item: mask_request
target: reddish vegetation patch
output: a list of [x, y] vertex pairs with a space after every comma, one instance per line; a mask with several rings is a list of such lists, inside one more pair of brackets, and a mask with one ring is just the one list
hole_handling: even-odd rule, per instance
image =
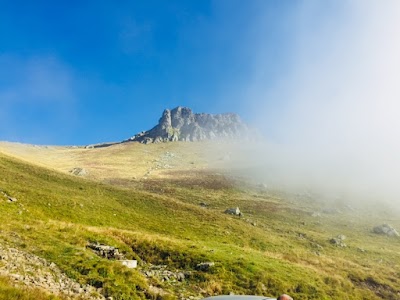
[[278, 204], [267, 201], [258, 202], [253, 203], [249, 201], [245, 202], [247, 203], [242, 203], [246, 205], [246, 209], [255, 214], [261, 214], [259, 215], [265, 214], [278, 212], [280, 209], [280, 205]]
[[138, 182], [134, 180], [121, 178], [110, 178], [103, 180], [104, 183], [116, 186], [128, 188], [135, 188], [138, 186]]
[[370, 277], [368, 277], [365, 279], [361, 279], [354, 276], [350, 276], [351, 281], [356, 285], [362, 288], [364, 288], [368, 289], [372, 291], [379, 297], [383, 299], [399, 299], [400, 295], [400, 290], [396, 290], [391, 287], [391, 286], [377, 282], [374, 278]]
[[224, 189], [229, 189], [234, 187], [234, 183], [223, 175], [201, 170], [203, 171], [169, 171], [162, 173], [168, 177], [162, 180], [164, 182], [168, 182], [177, 186], [190, 188], [197, 187], [201, 187], [207, 189], [219, 190]]

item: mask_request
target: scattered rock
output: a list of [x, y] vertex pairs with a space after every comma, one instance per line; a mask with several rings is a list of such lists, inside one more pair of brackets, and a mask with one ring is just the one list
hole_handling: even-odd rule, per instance
[[71, 169], [69, 172], [74, 175], [79, 176], [86, 176], [88, 173], [86, 169], [78, 167], [74, 167], [76, 168]]
[[[173, 153], [167, 151], [162, 155], [161, 155], [159, 159], [155, 161], [154, 169], [171, 169], [174, 167], [169, 163], [174, 162], [175, 157], [177, 156]], [[150, 173], [153, 168], [153, 167], [149, 169], [148, 173]]]
[[199, 205], [202, 207], [207, 208], [208, 206], [208, 204], [204, 202], [201, 202]]
[[182, 272], [180, 272], [176, 274], [177, 280], [179, 281], [183, 281], [185, 278], [185, 274]]
[[257, 223], [254, 221], [250, 219], [245, 219], [245, 221], [253, 226], [257, 226]]
[[224, 213], [233, 215], [242, 216], [243, 216], [242, 212], [240, 211], [239, 207], [235, 207], [237, 208], [229, 208], [224, 211]]
[[304, 233], [299, 233], [301, 232], [297, 233], [298, 238], [302, 239], [306, 238], [306, 234]]
[[8, 197], [8, 200], [7, 201], [11, 203], [13, 202], [17, 202], [17, 199], [12, 197]]
[[177, 283], [177, 282], [181, 282], [190, 277], [191, 276], [191, 272], [189, 271], [175, 270], [176, 271], [168, 270], [166, 265], [161, 265], [143, 264], [143, 265], [140, 271], [147, 277], [151, 277], [150, 278], [154, 277], [160, 280], [161, 281], [178, 284]]
[[263, 183], [259, 183], [258, 186], [259, 188], [266, 189], [268, 188], [267, 184]]
[[317, 243], [315, 242], [311, 242], [311, 246], [320, 250], [323, 250], [323, 247]]
[[330, 243], [338, 247], [347, 247], [347, 245], [343, 242], [346, 238], [347, 237], [341, 234], [336, 237], [330, 239]]
[[9, 277], [13, 279], [16, 285], [21, 284], [34, 288], [40, 288], [54, 295], [58, 295], [63, 299], [97, 299], [95, 300], [106, 299], [101, 295], [100, 295], [95, 287], [88, 285], [81, 285], [75, 281], [69, 278], [58, 268], [56, 264], [34, 255], [12, 248], [7, 247], [0, 245], [0, 256], [1, 260], [0, 269], [0, 275]]
[[388, 224], [381, 224], [383, 225], [375, 226], [373, 229], [373, 231], [374, 233], [393, 237], [398, 237], [399, 235], [399, 233], [393, 227]]
[[123, 260], [124, 258], [124, 256], [120, 253], [118, 248], [112, 246], [96, 243], [90, 243], [86, 246], [89, 248], [93, 250], [98, 255], [108, 259], [112, 259]]
[[215, 266], [215, 263], [213, 262], [203, 262], [201, 263], [200, 263], [196, 265], [196, 269], [200, 271], [207, 271], [211, 269], [211, 268]]
[[10, 203], [14, 202], [17, 202], [17, 199], [7, 194], [6, 192], [2, 191], [1, 190], [1, 194], [8, 200], [6, 201]]
[[133, 268], [137, 268], [137, 260], [122, 260], [120, 261], [122, 265], [126, 266], [126, 267], [131, 269]]

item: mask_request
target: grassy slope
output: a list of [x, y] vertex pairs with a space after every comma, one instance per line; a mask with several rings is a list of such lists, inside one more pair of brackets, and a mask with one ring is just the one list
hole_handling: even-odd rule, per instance
[[[237, 188], [221, 176], [204, 173], [186, 173], [175, 169], [164, 179], [158, 176], [146, 181], [127, 182], [122, 188], [89, 181], [40, 168], [0, 154], [0, 188], [19, 200], [16, 204], [0, 200], [2, 220], [0, 227], [3, 242], [29, 251], [55, 262], [70, 276], [82, 282], [102, 287], [105, 293], [119, 299], [152, 297], [147, 285], [156, 285], [176, 296], [180, 294], [193, 295], [219, 294], [228, 292], [271, 295], [284, 291], [294, 295], [298, 299], [380, 299], [396, 298], [400, 287], [400, 272], [400, 241], [370, 234], [371, 227], [382, 221], [375, 214], [366, 218], [364, 214], [347, 213], [338, 215], [324, 215], [322, 219], [309, 216], [317, 204], [307, 199], [290, 203], [285, 197], [249, 187]], [[101, 259], [85, 248], [87, 241], [98, 241], [118, 246], [130, 257], [139, 259], [140, 264], [149, 263], [166, 264], [170, 270], [192, 270], [192, 276], [178, 286], [152, 279], [148, 281], [136, 270], [127, 270], [115, 262]], [[337, 248], [329, 244], [328, 239], [338, 234], [346, 234], [348, 248]], [[246, 217], [239, 219], [222, 214], [223, 209], [237, 205], [244, 211]], [[216, 261], [216, 267], [208, 272], [194, 271], [196, 264], [204, 261]], [[149, 148], [150, 153], [156, 157], [167, 149]], [[209, 209], [201, 208], [198, 202], [208, 202]], [[132, 176], [125, 168], [124, 176]], [[193, 159], [188, 156], [181, 164]], [[94, 149], [101, 156], [101, 149]], [[122, 156], [129, 155], [129, 149]]]
[[38, 289], [28, 289], [22, 286], [16, 287], [12, 286], [11, 282], [8, 278], [0, 276], [0, 300], [9, 300], [13, 299], [24, 300], [56, 300], [60, 298], [50, 295], [45, 292]]
[[[111, 181], [117, 179], [129, 180], [155, 176], [159, 174], [164, 165], [171, 165], [175, 169], [192, 170], [201, 169], [207, 166], [207, 159], [216, 155], [211, 154], [214, 148], [212, 143], [184, 143], [186, 142], [175, 143], [155, 144], [145, 145], [138, 143], [127, 143], [105, 148], [87, 149], [79, 147], [40, 146], [15, 143], [0, 142], [0, 152], [49, 168], [68, 173], [72, 168], [77, 167], [85, 168], [88, 172], [88, 178], [102, 181], [105, 180]], [[167, 153], [173, 153], [174, 157], [168, 157]], [[208, 148], [210, 151], [203, 151]]]

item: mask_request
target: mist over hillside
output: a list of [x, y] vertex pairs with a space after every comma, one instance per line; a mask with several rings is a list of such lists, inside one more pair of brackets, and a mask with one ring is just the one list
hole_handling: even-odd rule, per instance
[[[371, 1], [331, 2], [332, 10], [328, 12], [322, 9], [322, 3], [307, 1], [286, 17], [294, 22], [295, 37], [290, 51], [296, 59], [287, 69], [285, 75], [275, 80], [274, 86], [267, 85], [263, 76], [263, 69], [267, 68], [268, 59], [262, 52], [269, 46], [261, 40], [256, 45], [259, 53], [254, 59], [254, 80], [244, 87], [247, 91], [246, 98], [254, 108], [249, 120], [260, 128], [267, 140], [265, 144], [243, 145], [232, 151], [243, 166], [248, 165], [248, 175], [252, 174], [266, 183], [286, 187], [313, 189], [357, 201], [373, 200], [398, 206], [400, 197], [397, 180], [400, 175], [400, 158], [398, 154], [400, 149], [400, 122], [398, 117], [400, 93], [398, 82], [400, 75], [400, 20], [400, 4], [396, 1], [375, 2]], [[261, 37], [263, 30], [263, 13], [259, 12], [257, 32]], [[318, 17], [321, 21], [316, 29], [310, 21]], [[276, 103], [281, 103], [277, 109]]]

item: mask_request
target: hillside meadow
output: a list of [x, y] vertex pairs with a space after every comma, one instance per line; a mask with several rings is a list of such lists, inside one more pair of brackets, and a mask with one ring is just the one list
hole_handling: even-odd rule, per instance
[[[214, 163], [210, 163], [209, 156], [201, 151], [208, 144], [186, 143], [173, 143], [154, 145], [128, 144], [96, 149], [61, 147], [44, 147], [3, 143], [0, 146], [0, 190], [18, 201], [10, 203], [5, 196], [0, 196], [0, 244], [34, 254], [56, 264], [67, 276], [82, 284], [91, 284], [104, 296], [119, 299], [197, 299], [207, 296], [233, 293], [272, 296], [285, 292], [297, 299], [395, 299], [400, 297], [400, 238], [376, 235], [371, 231], [374, 226], [387, 222], [400, 229], [400, 219], [384, 207], [358, 207], [350, 210], [345, 203], [320, 201], [318, 195], [296, 194], [271, 189], [237, 178], [232, 178], [214, 168], [221, 157], [214, 156]], [[24, 287], [4, 276], [0, 280], [0, 293], [9, 295], [7, 299], [64, 299], [63, 295], [50, 295], [46, 291]], [[115, 260], [96, 255], [87, 245], [92, 242], [118, 247], [127, 259], [137, 259], [138, 269], [128, 269]], [[173, 273], [185, 273], [184, 280], [167, 279], [156, 272], [150, 272], [155, 266]], [[88, 169], [87, 177], [74, 176], [68, 173], [74, 166]], [[238, 206], [243, 213], [242, 217], [225, 214], [225, 209]], [[330, 239], [339, 235], [346, 236], [343, 247], [331, 243]], [[213, 262], [209, 269], [199, 269], [198, 264]]]

